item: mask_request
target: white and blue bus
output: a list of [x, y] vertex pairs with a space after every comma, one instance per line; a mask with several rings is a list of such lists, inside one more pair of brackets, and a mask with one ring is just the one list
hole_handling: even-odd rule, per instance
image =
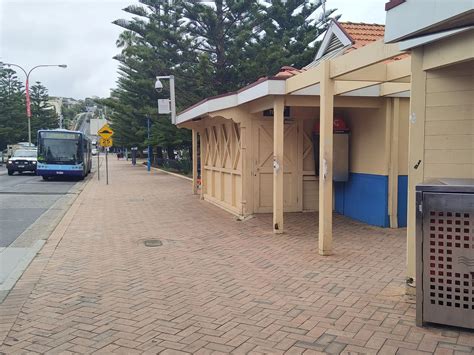
[[55, 176], [72, 176], [82, 179], [90, 173], [92, 164], [91, 157], [91, 141], [83, 132], [59, 129], [55, 130], [38, 130], [38, 142], [37, 175], [41, 176], [46, 180]]

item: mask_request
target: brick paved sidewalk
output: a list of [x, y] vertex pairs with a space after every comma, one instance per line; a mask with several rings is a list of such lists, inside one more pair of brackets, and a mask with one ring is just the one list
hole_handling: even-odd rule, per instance
[[[323, 257], [317, 255], [316, 214], [287, 214], [285, 226], [289, 229], [285, 235], [272, 235], [270, 215], [262, 215], [245, 222], [238, 222], [227, 213], [191, 195], [189, 181], [155, 171], [149, 174], [141, 167], [132, 167], [129, 162], [111, 160], [110, 185], [92, 180], [0, 308], [0, 352], [103, 353], [230, 353], [366, 353], [401, 354], [431, 352], [442, 354], [474, 352], [474, 333], [446, 327], [417, 328], [414, 324], [415, 305], [402, 294], [405, 262], [405, 231], [370, 227], [337, 217], [335, 227], [335, 256]], [[146, 247], [143, 242], [155, 238], [163, 242], [161, 247]]]

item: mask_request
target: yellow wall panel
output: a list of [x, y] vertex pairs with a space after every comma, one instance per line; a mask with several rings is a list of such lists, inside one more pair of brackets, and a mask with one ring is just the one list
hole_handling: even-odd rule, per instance
[[449, 77], [439, 78], [427, 78], [427, 93], [452, 92], [465, 91], [474, 90], [474, 75], [468, 75], [464, 76]]
[[470, 120], [474, 115], [474, 107], [471, 102], [467, 104], [451, 106], [426, 107], [426, 121], [442, 121], [454, 118], [458, 120]]
[[426, 93], [426, 106], [429, 107], [443, 106], [460, 105], [466, 105], [471, 104], [474, 96], [474, 90], [467, 90], [469, 91], [449, 92], [444, 92]]
[[240, 207], [242, 202], [242, 177], [239, 175], [233, 175], [234, 182], [233, 184], [235, 191], [234, 190], [235, 198], [235, 205], [236, 207]]
[[317, 178], [308, 179], [309, 177], [303, 178], [303, 211], [318, 211], [319, 203], [319, 182]]
[[232, 175], [227, 173], [222, 174], [223, 192], [223, 201], [227, 203], [227, 204], [234, 205], [233, 197], [234, 189]]
[[398, 153], [398, 175], [408, 175], [408, 156], [409, 134], [409, 106], [410, 104], [409, 99], [400, 99], [399, 122]]
[[430, 121], [425, 123], [425, 130], [426, 136], [435, 135], [439, 135], [443, 136], [448, 135], [474, 134], [474, 119], [468, 120], [458, 120], [454, 117], [449, 120], [445, 121]]
[[463, 150], [449, 149], [441, 149], [431, 150], [425, 149], [425, 162], [428, 164], [434, 163], [432, 164], [474, 164], [474, 155], [472, 150], [467, 149]]
[[259, 179], [259, 188], [258, 190], [259, 194], [258, 203], [261, 208], [269, 208], [268, 212], [270, 212], [273, 204], [273, 173], [258, 173]]
[[453, 150], [462, 149], [466, 149], [474, 151], [474, 135], [464, 134], [466, 135], [449, 135], [427, 136], [425, 139], [425, 150], [432, 150], [436, 149], [440, 150], [455, 149]]
[[351, 109], [346, 116], [348, 124], [351, 130], [350, 143], [350, 172], [385, 175], [388, 174], [384, 155], [385, 143], [385, 111], [382, 109]]
[[471, 164], [425, 164], [425, 177], [427, 180], [431, 178], [474, 178], [474, 166]]
[[427, 100], [425, 130], [425, 164], [424, 173], [425, 179], [442, 177], [465, 178], [474, 178], [474, 61], [428, 72], [426, 82], [426, 96]]

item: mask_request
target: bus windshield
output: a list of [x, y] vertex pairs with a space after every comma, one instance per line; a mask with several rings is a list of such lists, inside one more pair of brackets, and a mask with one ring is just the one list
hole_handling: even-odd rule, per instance
[[60, 132], [41, 132], [38, 156], [39, 161], [51, 164], [77, 164], [82, 162], [81, 153], [80, 134], [68, 133], [57, 134]]

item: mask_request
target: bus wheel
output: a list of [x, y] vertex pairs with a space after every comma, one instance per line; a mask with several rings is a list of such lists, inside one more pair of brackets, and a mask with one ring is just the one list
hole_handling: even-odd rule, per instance
[[10, 176], [14, 174], [14, 171], [9, 169], [8, 171], [8, 175], [10, 175]]
[[49, 181], [49, 177], [47, 176], [42, 176], [43, 180], [47, 181], [48, 179]]

